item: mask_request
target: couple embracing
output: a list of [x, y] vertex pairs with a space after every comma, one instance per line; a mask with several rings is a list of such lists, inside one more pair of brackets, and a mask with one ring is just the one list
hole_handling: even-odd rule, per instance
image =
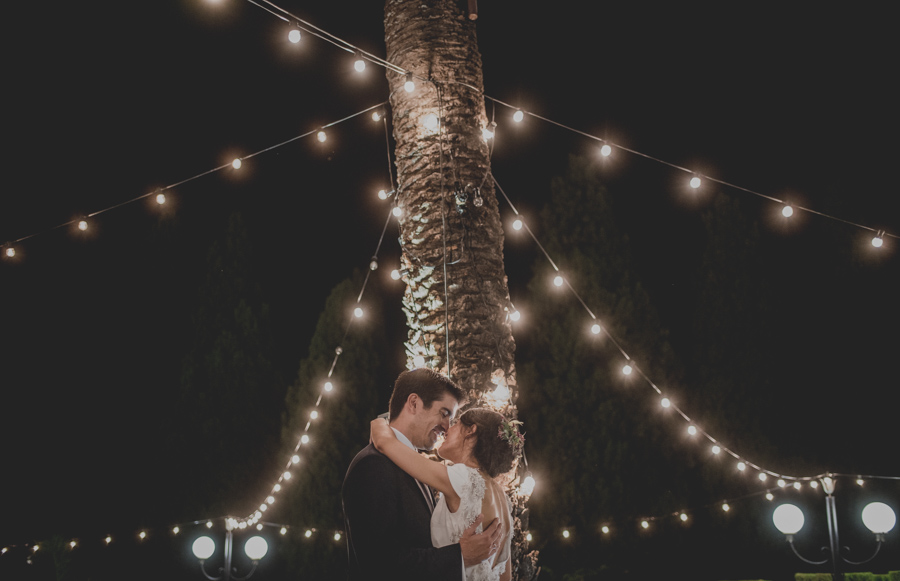
[[[353, 459], [345, 477], [342, 494], [347, 536], [350, 580], [381, 579], [447, 581], [495, 581], [511, 579], [510, 545], [513, 531], [511, 509], [504, 490], [494, 478], [511, 470], [522, 449], [523, 439], [515, 423], [488, 409], [469, 409], [456, 419], [458, 409], [466, 394], [448, 378], [427, 368], [402, 372], [395, 383], [389, 406], [389, 420], [377, 419], [371, 423], [372, 442]], [[445, 438], [438, 455], [446, 462], [437, 463], [421, 455], [418, 450], [431, 451], [442, 434]], [[433, 489], [440, 493], [435, 503]]]

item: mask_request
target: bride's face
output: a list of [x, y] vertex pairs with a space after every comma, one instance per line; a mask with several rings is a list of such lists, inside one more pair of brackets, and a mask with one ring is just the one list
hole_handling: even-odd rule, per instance
[[457, 421], [448, 431], [443, 442], [438, 451], [440, 457], [455, 463], [463, 462], [466, 454], [466, 443], [465, 438], [475, 428], [466, 426], [461, 422]]

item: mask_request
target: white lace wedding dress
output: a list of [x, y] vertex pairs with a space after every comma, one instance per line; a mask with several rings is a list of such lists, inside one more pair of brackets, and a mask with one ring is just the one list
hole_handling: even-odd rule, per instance
[[[434, 510], [431, 521], [431, 533], [433, 545], [438, 548], [459, 542], [463, 532], [482, 511], [482, 501], [484, 497], [486, 484], [484, 479], [477, 470], [462, 464], [455, 464], [447, 467], [449, 479], [454, 490], [460, 497], [460, 505], [455, 513], [451, 513], [447, 505], [445, 496], [441, 493]], [[493, 557], [465, 569], [465, 581], [497, 581], [504, 570], [510, 554], [512, 531], [510, 527], [501, 543], [499, 554], [496, 558], [496, 564], [492, 567]], [[484, 525], [480, 524], [475, 531], [481, 532]], [[511, 510], [507, 498], [506, 509]], [[501, 517], [501, 523], [510, 521]]]

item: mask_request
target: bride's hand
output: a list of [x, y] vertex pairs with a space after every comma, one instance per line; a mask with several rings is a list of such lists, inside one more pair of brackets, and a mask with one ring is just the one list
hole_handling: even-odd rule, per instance
[[382, 418], [376, 418], [370, 422], [370, 436], [376, 448], [382, 451], [382, 448], [387, 439], [395, 437], [386, 419]]

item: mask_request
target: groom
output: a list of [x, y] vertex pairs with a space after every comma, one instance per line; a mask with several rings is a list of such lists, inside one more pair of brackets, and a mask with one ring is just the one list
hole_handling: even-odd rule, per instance
[[[478, 563], [496, 553], [501, 532], [497, 518], [481, 534], [473, 532], [482, 521], [482, 515], [464, 532], [458, 544], [435, 549], [431, 543], [430, 522], [434, 501], [430, 488], [402, 471], [370, 443], [352, 461], [343, 482], [342, 495], [347, 537], [350, 580], [379, 579], [446, 581], [465, 581], [464, 568]], [[465, 399], [464, 392], [448, 378], [428, 368], [401, 372], [395, 383], [389, 406], [389, 422], [399, 440], [414, 449], [432, 449], [439, 437], [447, 431], [460, 403]]]

